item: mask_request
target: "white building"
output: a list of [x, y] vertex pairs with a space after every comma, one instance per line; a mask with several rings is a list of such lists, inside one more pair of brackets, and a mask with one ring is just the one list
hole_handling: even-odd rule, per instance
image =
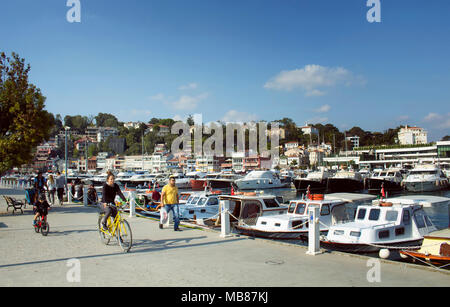
[[423, 144], [427, 144], [427, 131], [422, 128], [418, 127], [408, 127], [407, 125], [399, 130], [398, 135], [399, 145], [410, 145]]
[[302, 132], [306, 135], [306, 134], [310, 134], [310, 135], [314, 134], [318, 134], [318, 130], [315, 128], [311, 126], [307, 125], [306, 125], [302, 127], [301, 128]]
[[356, 148], [359, 147], [359, 143], [360, 137], [358, 136], [349, 136], [351, 137], [347, 137], [346, 139], [351, 142], [352, 146], [352, 148]]

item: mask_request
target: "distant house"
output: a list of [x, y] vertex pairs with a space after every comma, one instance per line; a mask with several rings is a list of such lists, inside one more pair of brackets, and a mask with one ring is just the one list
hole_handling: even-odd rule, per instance
[[427, 131], [422, 128], [413, 126], [414, 127], [408, 127], [407, 125], [399, 130], [398, 135], [399, 145], [410, 145], [427, 144]]

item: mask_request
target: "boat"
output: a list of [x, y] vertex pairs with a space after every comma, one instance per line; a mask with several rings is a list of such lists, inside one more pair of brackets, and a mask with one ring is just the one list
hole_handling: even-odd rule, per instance
[[189, 189], [191, 186], [191, 182], [190, 184], [191, 179], [192, 178], [188, 177], [181, 173], [175, 173], [168, 176], [168, 177], [163, 180], [160, 181], [160, 185], [165, 185], [169, 183], [169, 178], [175, 178], [175, 185], [180, 189]]
[[294, 180], [294, 185], [297, 191], [301, 192], [305, 192], [309, 188], [311, 193], [322, 193], [326, 192], [327, 186], [327, 179], [331, 176], [326, 168], [321, 168], [316, 171], [309, 172], [306, 177], [302, 178], [296, 177]]
[[309, 227], [309, 217], [308, 212], [311, 207], [319, 207], [320, 233], [326, 234], [330, 226], [339, 223], [346, 221], [350, 221], [353, 216], [353, 206], [346, 206], [350, 203], [355, 204], [373, 200], [376, 196], [364, 194], [337, 193], [328, 195], [318, 194], [311, 194], [304, 198], [290, 201], [287, 212], [280, 215], [265, 215], [258, 217], [255, 225], [250, 225], [244, 224], [236, 226], [239, 232], [246, 235], [271, 239], [286, 240], [298, 239], [306, 241], [308, 237]]
[[327, 193], [346, 192], [354, 192], [363, 190], [364, 186], [362, 177], [359, 172], [352, 170], [340, 170], [333, 176], [327, 178]]
[[403, 179], [402, 174], [399, 169], [387, 169], [385, 170], [378, 170], [373, 172], [369, 177], [365, 179], [365, 186], [368, 190], [369, 193], [380, 194], [382, 189], [384, 190], [384, 193], [390, 194], [402, 191], [403, 189], [402, 183]]
[[279, 197], [261, 192], [238, 192], [233, 195], [219, 195], [219, 202], [228, 202], [230, 214], [231, 212], [230, 219], [231, 225], [235, 227], [235, 230], [239, 233], [242, 225], [255, 225], [258, 217], [263, 216], [284, 214], [289, 208], [280, 204]]
[[414, 261], [418, 260], [427, 264], [437, 265], [441, 268], [450, 265], [450, 228], [434, 231], [425, 236], [421, 246], [418, 250], [401, 250], [400, 254], [406, 258], [410, 258]]
[[235, 184], [239, 190], [254, 190], [263, 189], [278, 188], [282, 188], [286, 186], [286, 184], [281, 182], [280, 178], [274, 172], [270, 171], [250, 171], [245, 177], [238, 179], [234, 181]]
[[[354, 220], [350, 222], [331, 226], [326, 236], [321, 239], [321, 246], [330, 249], [356, 253], [372, 253], [379, 252], [381, 257], [386, 257], [386, 251], [413, 248], [422, 244], [424, 236], [437, 229], [425, 212], [419, 200], [410, 198], [397, 197], [395, 198], [377, 199], [372, 202], [372, 205], [358, 205]], [[427, 196], [422, 195], [421, 199], [426, 200]]]
[[193, 220], [202, 219], [208, 219], [218, 215], [219, 207], [219, 199], [220, 191], [209, 191], [205, 192], [195, 192], [191, 193], [189, 197], [184, 204], [179, 207], [180, 213], [180, 219], [189, 219]]
[[428, 192], [437, 191], [448, 188], [449, 182], [448, 178], [446, 177], [437, 165], [433, 164], [426, 164], [422, 165], [418, 165], [410, 171], [408, 175], [402, 182], [402, 183], [407, 191], [416, 192]]

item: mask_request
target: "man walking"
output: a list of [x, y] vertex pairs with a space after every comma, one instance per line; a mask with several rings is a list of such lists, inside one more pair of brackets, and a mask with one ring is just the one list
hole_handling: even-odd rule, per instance
[[[171, 176], [169, 179], [169, 183], [163, 187], [161, 197], [161, 210], [165, 210], [167, 216], [172, 209], [174, 220], [174, 231], [182, 231], [179, 228], [179, 208], [178, 204], [179, 202], [179, 198], [178, 189], [175, 184], [175, 178]], [[163, 225], [160, 221], [159, 227], [162, 229]], [[164, 213], [161, 211], [161, 217]]]
[[60, 172], [58, 170], [57, 174], [56, 183], [57, 194], [60, 205], [63, 205], [63, 199], [65, 184], [65, 176], [62, 176]]

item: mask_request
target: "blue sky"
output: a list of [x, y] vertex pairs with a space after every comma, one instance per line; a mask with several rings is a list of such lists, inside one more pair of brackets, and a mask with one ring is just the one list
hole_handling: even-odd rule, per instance
[[1, 27], [0, 50], [10, 53], [14, 50], [32, 66], [31, 81], [39, 87], [47, 98], [46, 107], [51, 113], [64, 115], [111, 113], [123, 121], [148, 121], [151, 117], [184, 118], [189, 114], [202, 114], [204, 121], [276, 120], [288, 116], [301, 126], [306, 122], [332, 123], [342, 131], [357, 126], [369, 131], [380, 131], [403, 124], [417, 125], [428, 129], [430, 140], [437, 140], [450, 133], [450, 0], [381, 0], [381, 23], [368, 23], [366, 0], [142, 0], [81, 0], [81, 23], [69, 23], [66, 19], [67, 10], [66, 0], [3, 0], [1, 4]]

